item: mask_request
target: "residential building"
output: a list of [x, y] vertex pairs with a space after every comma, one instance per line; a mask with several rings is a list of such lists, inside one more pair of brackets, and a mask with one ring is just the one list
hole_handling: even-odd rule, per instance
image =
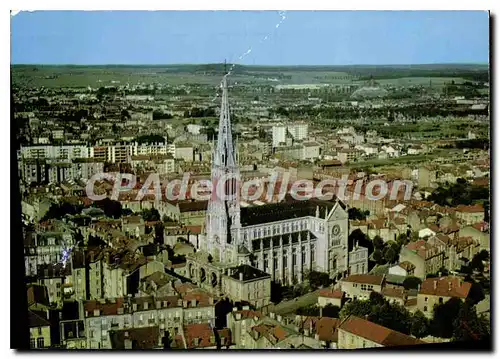
[[47, 312], [35, 312], [28, 309], [28, 323], [30, 334], [30, 348], [35, 349], [40, 349], [49, 348], [51, 345], [51, 337], [50, 324], [46, 315], [43, 315]]
[[237, 302], [242, 301], [247, 302], [257, 308], [260, 308], [269, 304], [271, 299], [271, 276], [268, 274], [256, 268], [244, 264], [237, 267], [229, 268], [227, 274], [222, 277], [222, 292], [233, 301]]
[[406, 346], [412, 346], [426, 343], [424, 342], [404, 334], [382, 326], [361, 318], [357, 317], [351, 315], [341, 323], [338, 329], [338, 349], [350, 349], [373, 348], [385, 347]]
[[430, 278], [423, 281], [417, 296], [417, 308], [427, 316], [427, 317], [432, 318], [435, 305], [439, 305], [445, 303], [452, 298], [457, 298], [464, 300], [468, 297], [472, 284], [464, 281], [461, 277], [447, 276], [448, 277]]
[[340, 290], [345, 293], [346, 298], [358, 299], [362, 300], [365, 299], [369, 299], [370, 293], [373, 291], [381, 293], [384, 282], [384, 276], [373, 275], [367, 274], [353, 274], [345, 278], [340, 281]]

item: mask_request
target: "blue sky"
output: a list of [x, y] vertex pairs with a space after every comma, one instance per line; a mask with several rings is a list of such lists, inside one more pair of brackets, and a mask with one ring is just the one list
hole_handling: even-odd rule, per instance
[[[15, 64], [159, 64], [206, 63], [235, 62], [252, 65], [325, 65], [372, 64], [476, 63], [487, 63], [489, 56], [489, 13], [481, 11], [287, 11], [286, 19], [279, 28], [274, 27], [281, 19], [277, 11], [104, 11], [100, 12], [70, 11], [40, 11], [31, 13], [22, 12], [11, 18], [11, 61]], [[238, 57], [251, 47], [253, 52], [238, 62]], [[267, 35], [269, 40], [261, 41]]]

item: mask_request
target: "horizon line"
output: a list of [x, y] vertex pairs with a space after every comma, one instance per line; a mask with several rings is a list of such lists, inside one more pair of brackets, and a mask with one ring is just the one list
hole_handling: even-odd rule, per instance
[[[355, 64], [293, 64], [295, 65], [287, 64], [247, 64], [227, 63], [235, 66], [252, 67], [330, 67], [366, 66], [417, 66], [440, 65], [489, 65], [489, 61], [487, 62], [446, 62], [424, 63], [397, 63], [377, 64], [363, 63]], [[111, 63], [89, 64], [67, 63], [11, 63], [10, 66], [87, 66], [91, 67], [106, 66], [188, 66], [211, 65], [224, 65], [224, 62], [216, 63], [207, 62], [205, 63]]]

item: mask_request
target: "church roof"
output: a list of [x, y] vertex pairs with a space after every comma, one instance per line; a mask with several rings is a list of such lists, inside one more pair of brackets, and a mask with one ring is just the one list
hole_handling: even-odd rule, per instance
[[241, 208], [240, 222], [243, 227], [248, 226], [286, 220], [295, 218], [299, 218], [316, 215], [316, 208], [319, 207], [319, 213], [320, 217], [325, 218], [325, 211], [330, 211], [336, 205], [336, 200], [328, 201], [316, 199], [312, 199], [305, 201], [293, 199], [289, 194], [283, 201], [278, 203], [268, 204], [262, 206], [248, 207]]

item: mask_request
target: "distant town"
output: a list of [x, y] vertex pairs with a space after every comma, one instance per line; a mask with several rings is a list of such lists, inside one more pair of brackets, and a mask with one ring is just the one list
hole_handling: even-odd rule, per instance
[[[414, 346], [490, 339], [490, 159], [489, 70], [487, 65], [419, 65], [404, 67], [305, 67], [236, 66], [229, 76], [223, 63], [206, 65], [123, 66], [62, 66], [12, 65], [12, 101], [22, 213], [22, 232], [31, 349], [147, 349], [170, 350], [205, 349], [352, 349]], [[236, 176], [253, 196], [240, 198], [236, 182], [225, 182], [226, 197], [210, 196], [210, 185], [200, 191], [200, 180], [215, 185], [227, 173]], [[299, 200], [292, 194], [308, 192], [302, 180], [315, 186], [325, 180], [335, 196]], [[181, 197], [178, 187], [185, 174], [189, 174], [187, 189]], [[158, 178], [162, 195], [159, 199], [150, 178]], [[93, 193], [105, 199], [93, 200], [86, 189], [91, 181]], [[200, 200], [199, 191], [209, 195]], [[112, 174], [116, 181], [101, 174]]]

